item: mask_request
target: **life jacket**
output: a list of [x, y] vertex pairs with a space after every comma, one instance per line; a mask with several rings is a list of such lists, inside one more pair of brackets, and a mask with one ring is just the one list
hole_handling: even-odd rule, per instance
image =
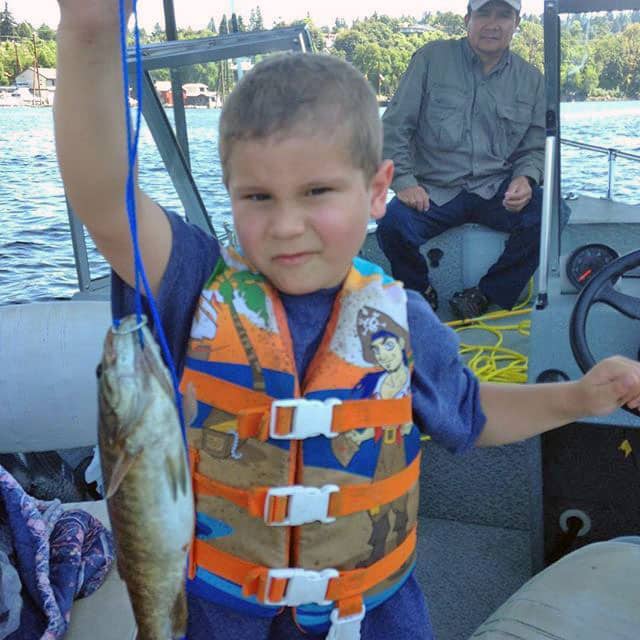
[[282, 301], [274, 288], [231, 250], [225, 250], [204, 288], [194, 318], [181, 387], [184, 394], [191, 384], [197, 399], [197, 413], [187, 432], [198, 523], [190, 557], [189, 589], [192, 593], [249, 615], [274, 617], [284, 606], [293, 607], [296, 623], [307, 632], [322, 633], [330, 626], [329, 639], [356, 639], [366, 610], [381, 604], [399, 589], [414, 568], [420, 458], [419, 432], [412, 422], [410, 383], [412, 364], [404, 289], [375, 265], [356, 258], [336, 298], [322, 341], [302, 381], [297, 378], [292, 342]]

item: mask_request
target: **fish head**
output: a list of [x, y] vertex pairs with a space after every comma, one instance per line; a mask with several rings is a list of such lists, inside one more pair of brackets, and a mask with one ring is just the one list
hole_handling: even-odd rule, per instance
[[159, 379], [163, 387], [171, 389], [171, 384], [161, 359], [158, 347], [147, 326], [141, 326], [135, 315], [123, 318], [118, 326], [110, 328], [105, 339], [102, 359], [98, 369], [100, 413], [104, 420], [114, 425], [114, 429], [107, 429], [111, 434], [111, 440], [126, 434], [130, 427], [141, 419], [151, 399], [151, 378]]

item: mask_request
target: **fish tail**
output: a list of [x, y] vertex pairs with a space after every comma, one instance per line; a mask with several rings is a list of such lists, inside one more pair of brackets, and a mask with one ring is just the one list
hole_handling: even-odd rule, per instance
[[188, 616], [188, 608], [186, 595], [184, 589], [182, 589], [176, 594], [176, 598], [172, 607], [171, 618], [173, 637], [181, 640], [186, 637]]

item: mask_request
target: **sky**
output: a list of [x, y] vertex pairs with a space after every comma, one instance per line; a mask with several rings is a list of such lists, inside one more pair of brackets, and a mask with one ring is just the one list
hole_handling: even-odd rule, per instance
[[[228, 17], [233, 10], [248, 20], [251, 9], [260, 6], [265, 27], [270, 28], [274, 22], [282, 19], [288, 22], [309, 15], [317, 26], [333, 26], [336, 17], [344, 18], [349, 24], [354, 18], [368, 16], [376, 12], [397, 17], [404, 15], [412, 15], [419, 18], [427, 11], [452, 11], [461, 14], [465, 12], [467, 0], [397, 0], [391, 3], [387, 0], [309, 0], [303, 2], [288, 0], [224, 0], [206, 3], [201, 0], [173, 0], [178, 28], [191, 27], [195, 29], [205, 27], [212, 16], [218, 22], [224, 12]], [[43, 23], [53, 27], [57, 25], [59, 17], [58, 0], [8, 0], [9, 10], [18, 22], [27, 21], [38, 28]], [[164, 26], [163, 0], [140, 0], [138, 7], [139, 20], [142, 26], [150, 31], [157, 22]], [[543, 0], [523, 0], [523, 13], [543, 13]], [[1, 6], [7, 0], [0, 0]]]

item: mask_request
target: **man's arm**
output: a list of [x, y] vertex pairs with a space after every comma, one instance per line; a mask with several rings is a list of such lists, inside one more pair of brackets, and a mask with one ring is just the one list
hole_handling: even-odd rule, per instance
[[537, 435], [587, 416], [598, 416], [605, 415], [624, 405], [636, 409], [640, 404], [640, 363], [621, 356], [615, 356], [601, 361], [579, 380], [571, 382], [521, 385], [507, 384], [483, 383], [480, 387], [481, 404], [487, 419], [485, 426], [477, 442], [477, 446], [488, 446], [512, 443]]
[[427, 76], [427, 63], [425, 54], [420, 50], [413, 57], [399, 84], [398, 88], [382, 118], [384, 129], [384, 157], [394, 161], [394, 177], [391, 186], [396, 193], [409, 188], [419, 186], [413, 172], [415, 171], [411, 147], [411, 142], [418, 127], [423, 94]]
[[[118, 0], [60, 0], [61, 18], [58, 33], [58, 71], [54, 118], [58, 159], [67, 197], [72, 208], [86, 226], [100, 251], [123, 280], [131, 285], [135, 284], [131, 242], [125, 204], [125, 189], [128, 167], [122, 76], [120, 58], [118, 8]], [[168, 221], [159, 206], [138, 190], [136, 200], [139, 241], [149, 283], [156, 293], [167, 264], [171, 248], [171, 231]]]
[[538, 81], [534, 88], [534, 105], [531, 123], [521, 142], [511, 158], [513, 165], [512, 175], [515, 177], [522, 176], [532, 179], [538, 186], [543, 182], [545, 137], [545, 117], [546, 103], [543, 77], [538, 74]]

